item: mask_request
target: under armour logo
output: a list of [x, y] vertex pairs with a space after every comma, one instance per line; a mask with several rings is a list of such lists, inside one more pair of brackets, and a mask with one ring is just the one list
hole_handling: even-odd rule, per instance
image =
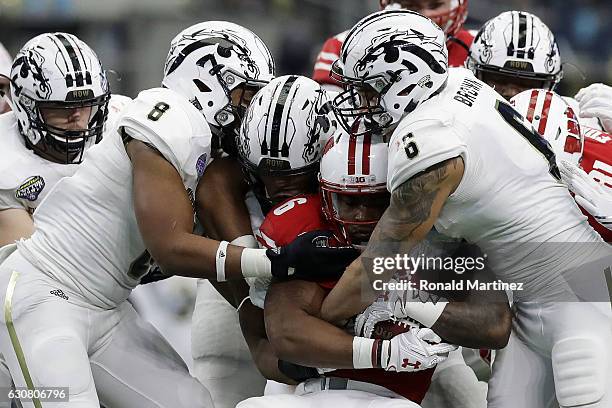
[[418, 361], [414, 363], [410, 363], [409, 360], [410, 359], [403, 359], [402, 367], [405, 368], [406, 368], [409, 366], [413, 367], [415, 370], [418, 369], [421, 365], [422, 364]]
[[50, 294], [54, 295], [61, 298], [65, 300], [67, 300], [69, 299], [67, 295], [65, 295], [63, 291], [59, 289], [55, 290], [50, 291]]

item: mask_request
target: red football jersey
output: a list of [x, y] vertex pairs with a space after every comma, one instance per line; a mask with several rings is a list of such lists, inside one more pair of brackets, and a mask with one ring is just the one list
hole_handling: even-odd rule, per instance
[[[595, 180], [604, 184], [612, 193], [612, 135], [599, 130], [583, 126], [582, 131], [584, 138], [584, 149], [580, 167]], [[584, 210], [582, 210], [584, 214], [588, 216], [591, 225], [602, 237], [606, 242], [612, 243], [612, 232], [600, 224], [589, 214]]]
[[300, 234], [312, 231], [321, 230], [328, 230], [332, 229], [325, 219], [321, 209], [322, 207], [319, 194], [302, 194], [286, 200], [269, 211], [259, 229], [257, 236], [259, 243], [267, 248], [274, 248], [286, 245], [290, 243]]
[[[313, 80], [321, 84], [325, 84], [341, 86], [339, 83], [330, 77], [331, 66], [340, 56], [340, 51], [343, 43], [349, 31], [345, 31], [335, 36], [330, 38], [326, 41], [317, 57], [314, 68], [313, 76]], [[447, 43], [449, 58], [449, 66], [454, 67], [463, 66], [469, 52], [469, 48], [473, 42], [474, 36], [470, 31], [464, 30], [460, 30], [455, 37], [450, 38]]]
[[[272, 209], [267, 215], [260, 228], [257, 238], [264, 247], [271, 248], [286, 245], [292, 241], [301, 233], [318, 230], [333, 230], [322, 214], [320, 196], [315, 194], [300, 195], [285, 201]], [[381, 369], [337, 370], [330, 372], [329, 376], [345, 378], [380, 385], [418, 403], [422, 401], [431, 383], [431, 378], [435, 369], [434, 368], [412, 373], [402, 373], [388, 372]], [[380, 322], [375, 329], [373, 337], [377, 338], [388, 339], [409, 329], [408, 327], [399, 323], [387, 322]], [[334, 287], [335, 281], [318, 283], [323, 287], [329, 290]]]

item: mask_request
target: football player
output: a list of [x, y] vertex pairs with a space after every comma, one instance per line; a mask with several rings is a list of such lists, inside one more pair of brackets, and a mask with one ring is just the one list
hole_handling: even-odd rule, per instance
[[[197, 296], [192, 319], [191, 341], [195, 375], [210, 391], [216, 406], [222, 408], [233, 408], [239, 402], [249, 397], [263, 394], [266, 379], [257, 370], [240, 329], [236, 308], [242, 299], [234, 299], [233, 291], [248, 293], [248, 285], [243, 282], [216, 282], [212, 280], [199, 280], [197, 286]], [[252, 229], [250, 213], [253, 219], [253, 228], [257, 228], [263, 217], [257, 203], [252, 194], [247, 194], [249, 189], [237, 158], [235, 139], [243, 119], [245, 110], [257, 88], [252, 89], [240, 106], [240, 112], [236, 111], [225, 125], [221, 123], [213, 128], [214, 159], [198, 184], [195, 201], [198, 218], [207, 237], [228, 241], [233, 245], [251, 248], [258, 248]], [[265, 53], [265, 60], [258, 65], [264, 74], [258, 87], [264, 86], [274, 76], [274, 61], [266, 47], [260, 47]], [[223, 77], [205, 76], [205, 81], [213, 88], [229, 89]], [[218, 107], [211, 112], [211, 116], [223, 116]], [[251, 42], [237, 45], [249, 49]], [[219, 92], [217, 98], [224, 96]]]
[[[293, 395], [269, 396], [244, 401], [239, 407], [266, 406], [307, 406], [315, 401], [322, 406], [361, 404], [366, 400], [382, 405], [413, 406], [423, 400], [432, 380], [440, 385], [436, 391], [453, 401], [449, 406], [485, 406], [485, 393], [474, 394], [475, 376], [462, 361], [461, 354], [456, 353], [434, 371], [433, 366], [445, 359], [448, 348], [442, 353], [443, 345], [429, 346], [423, 337], [431, 341], [438, 338], [410, 319], [395, 319], [386, 299], [381, 297], [356, 320], [355, 337], [318, 319], [320, 303], [334, 285], [333, 281], [316, 283], [294, 281], [272, 285], [265, 302], [266, 329], [275, 356], [285, 360], [278, 365], [282, 372], [301, 383]], [[389, 204], [389, 193], [385, 190], [387, 146], [378, 136], [358, 138], [340, 134], [327, 143], [322, 160], [320, 177], [323, 206], [318, 195], [302, 194], [285, 201], [270, 211], [260, 229], [261, 241], [265, 246], [283, 245], [302, 232], [331, 228], [341, 240], [358, 247], [366, 243], [378, 219]], [[473, 341], [482, 341], [491, 346], [501, 347], [510, 330], [510, 313], [506, 301], [486, 309], [480, 304], [473, 308], [490, 315], [481, 320], [471, 313], [472, 322], [464, 327]], [[341, 370], [325, 370], [326, 380], [307, 378], [320, 376], [318, 371], [285, 362], [289, 361], [312, 367], [339, 367]], [[383, 364], [378, 366], [370, 352], [382, 340]], [[440, 406], [435, 396], [431, 395], [425, 406]], [[452, 391], [460, 387], [463, 393], [461, 397]], [[474, 336], [474, 332], [484, 333], [479, 340]], [[442, 377], [453, 378], [446, 382]], [[337, 390], [331, 394], [325, 390]]]
[[3, 45], [4, 44], [0, 43], [0, 114], [8, 111], [11, 109], [9, 104], [5, 98], [8, 98], [9, 90], [10, 83], [9, 78], [11, 67], [12, 59], [10, 55]]
[[[275, 253], [262, 250], [245, 250], [193, 234], [194, 215], [190, 197], [210, 158], [211, 133], [207, 111], [215, 102], [210, 99], [212, 90], [198, 78], [202, 70], [225, 78], [232, 86], [232, 98], [224, 108], [230, 114], [251, 87], [260, 84], [259, 78], [268, 67], [260, 69], [252, 53], [262, 53], [260, 46], [245, 50], [224, 39], [238, 37], [242, 44], [255, 38], [248, 30], [227, 22], [206, 22], [189, 28], [178, 35], [172, 43], [164, 72], [163, 87], [143, 91], [125, 110], [117, 123], [116, 130], [86, 152], [85, 160], [73, 176], [60, 180], [35, 213], [36, 230], [30, 238], [5, 248], [6, 258], [0, 267], [1, 295], [4, 308], [0, 345], [16, 385], [31, 388], [56, 385], [68, 387], [68, 401], [63, 406], [96, 407], [100, 404], [107, 406], [213, 406], [209, 392], [190, 375], [183, 361], [152, 326], [140, 319], [126, 299], [148, 268], [149, 251], [165, 273], [222, 280], [258, 276], [299, 276], [307, 270], [316, 274], [340, 269], [338, 263], [349, 251], [319, 246], [308, 235]], [[81, 62], [79, 53], [73, 52], [66, 55], [75, 68]], [[219, 58], [210, 58], [206, 47], [212, 43], [218, 48]], [[247, 66], [226, 65], [236, 53]], [[75, 80], [87, 82], [91, 73], [82, 72]], [[35, 397], [26, 407], [41, 404]], [[37, 82], [40, 91], [46, 83]]]
[[[252, 188], [265, 214], [288, 198], [301, 194], [313, 194], [318, 191], [317, 176], [323, 145], [338, 127], [332, 116], [328, 94], [315, 82], [308, 78], [293, 75], [277, 78], [258, 93], [248, 111], [237, 143], [239, 158]], [[240, 320], [244, 335], [259, 369], [268, 378], [286, 383], [292, 381], [277, 370], [277, 360], [268, 353], [269, 347], [263, 323], [263, 307], [265, 295], [270, 280], [259, 279], [253, 282], [249, 292], [241, 296], [251, 295], [240, 307]], [[267, 238], [258, 231], [263, 217], [254, 229], [260, 242], [265, 243]]]
[[[574, 194], [574, 198], [588, 217], [591, 225], [602, 237], [607, 242], [612, 242], [612, 224], [609, 217], [612, 213], [612, 184], [608, 178], [612, 173], [606, 170], [610, 170], [610, 150], [612, 137], [596, 129], [580, 126], [577, 114], [567, 103], [565, 99], [551, 91], [534, 89], [522, 92], [511, 99], [512, 104], [538, 131], [550, 144], [555, 154], [565, 182]], [[592, 157], [596, 152], [598, 156]]]
[[563, 73], [558, 45], [552, 32], [538, 17], [531, 13], [520, 11], [506, 11], [486, 22], [477, 33], [470, 48], [470, 55], [466, 62], [466, 66], [473, 71], [476, 77], [492, 87], [507, 100], [524, 90], [533, 89], [553, 90], [563, 78]]
[[[38, 205], [58, 180], [75, 172], [85, 150], [102, 139], [103, 133], [111, 127], [129, 98], [117, 95], [111, 97], [104, 71], [96, 55], [90, 47], [73, 35], [64, 33], [41, 34], [29, 41], [18, 53], [12, 70], [5, 79], [11, 79], [13, 84], [13, 103], [16, 109], [11, 113], [0, 116], [0, 127], [4, 136], [0, 162], [3, 167], [3, 176], [0, 182], [0, 247], [31, 235], [34, 227], [31, 215]], [[68, 55], [68, 46], [73, 53], [76, 49], [83, 56], [78, 62], [84, 66], [75, 68], [66, 56], [59, 65], [53, 62], [57, 57]], [[72, 77], [87, 71], [90, 76], [85, 84], [85, 79], [68, 81]], [[32, 108], [36, 102], [38, 109]]]
[[[337, 236], [357, 246], [367, 241], [372, 228], [388, 204], [385, 180], [387, 147], [385, 143], [371, 143], [371, 138], [350, 138], [341, 136], [329, 141], [325, 150], [321, 173], [328, 218], [324, 218], [318, 194], [300, 194], [287, 199], [269, 212], [259, 231], [258, 238], [263, 246], [274, 247], [290, 242], [299, 234], [310, 231], [330, 229], [337, 225]], [[259, 337], [256, 331], [244, 330], [256, 360], [267, 377], [287, 382], [282, 373], [300, 381], [303, 374], [319, 375], [281, 361], [281, 373], [278, 372], [277, 353], [284, 358], [313, 366], [354, 367], [341, 357], [355, 353], [350, 341], [353, 337], [315, 318], [316, 304], [304, 299], [318, 299], [327, 291], [318, 284], [294, 281], [285, 285], [273, 285], [274, 290], [267, 295], [265, 309], [267, 334], [261, 323]], [[288, 146], [286, 158], [281, 155], [272, 162], [292, 173], [304, 173], [312, 166], [300, 159], [300, 147], [311, 145], [309, 127], [295, 127], [291, 124], [317, 123], [302, 117], [299, 107], [314, 105], [300, 101], [310, 92], [316, 92], [316, 87], [308, 86], [308, 80], [300, 78], [291, 83], [284, 77], [274, 81], [258, 94], [249, 109], [246, 122], [238, 145], [239, 151], [247, 151], [245, 162], [254, 174], [258, 168], [262, 173], [270, 166], [272, 157], [261, 154], [261, 146], [288, 133], [293, 134], [293, 142]], [[381, 370], [367, 371], [362, 374], [344, 370], [331, 374], [384, 385], [420, 402], [428, 386], [433, 371], [412, 377], [385, 375]], [[254, 304], [263, 306], [266, 289], [256, 285], [240, 311], [243, 328], [255, 328], [258, 320], [246, 310]], [[389, 310], [377, 305], [363, 320], [362, 331], [371, 332], [377, 323], [390, 317]], [[411, 363], [399, 371], [415, 371], [415, 367], [432, 368], [428, 365], [445, 357], [429, 356], [434, 359], [410, 361], [410, 356], [403, 355]], [[273, 115], [278, 106], [274, 101], [282, 92], [281, 81], [286, 81], [288, 100], [283, 105], [287, 115]], [[242, 404], [268, 404], [274, 405], [290, 404], [291, 397], [284, 397], [250, 400]], [[489, 321], [505, 321], [506, 339], [510, 328], [509, 310], [506, 304], [501, 306], [505, 313], [505, 319], [495, 314]], [[278, 127], [260, 125], [265, 119], [273, 116], [286, 117]], [[342, 205], [341, 218], [334, 217], [336, 205]], [[412, 326], [401, 327], [395, 327], [395, 334], [405, 331]], [[456, 371], [452, 375], [455, 384], [462, 382]], [[482, 329], [490, 324], [481, 322], [476, 326]], [[366, 219], [361, 212], [365, 210], [372, 213]], [[275, 349], [269, 349], [268, 334]], [[330, 289], [334, 284], [329, 281], [324, 287]], [[467, 329], [472, 337], [475, 328]], [[370, 340], [359, 338], [365, 345]], [[416, 341], [414, 348], [424, 345]], [[386, 336], [393, 333], [393, 329], [388, 329]], [[486, 313], [498, 310], [490, 307]], [[486, 334], [494, 338], [493, 331]], [[308, 311], [302, 310], [308, 304]]]
[[[468, 14], [468, 0], [438, 0], [434, 1], [424, 0], [379, 0], [381, 10], [386, 9], [405, 9], [415, 11], [430, 18], [444, 30], [447, 36], [447, 45], [449, 53], [449, 65], [454, 66], [463, 66], [474, 38], [474, 34], [464, 29], [463, 24]], [[317, 57], [314, 68], [313, 79], [321, 84], [328, 90], [341, 91], [340, 83], [330, 76], [331, 66], [339, 57], [342, 45], [348, 34], [348, 30], [330, 38], [326, 41]]]
[[[0, 247], [31, 235], [34, 225], [31, 214], [37, 206], [60, 178], [74, 174], [81, 156], [78, 150], [87, 148], [93, 143], [83, 140], [79, 142], [78, 137], [83, 136], [85, 128], [92, 132], [92, 137], [99, 138], [103, 136], [102, 126], [108, 130], [129, 98], [110, 94], [104, 71], [96, 55], [89, 46], [73, 35], [64, 33], [41, 34], [30, 41], [19, 51], [12, 74], [9, 54], [0, 45], [0, 85], [3, 93], [9, 93], [10, 78], [18, 90], [15, 111], [10, 112], [10, 106], [3, 97], [0, 105], [8, 108], [9, 113], [0, 116], [0, 126], [3, 136], [3, 147], [0, 157], [3, 177], [0, 181]], [[53, 64], [55, 56], [65, 52], [64, 42], [70, 44], [83, 55], [82, 61], [88, 68], [91, 76], [90, 93], [77, 96], [84, 85], [65, 84], [65, 76], [76, 72], [66, 59], [64, 64]], [[37, 82], [31, 77], [35, 71], [55, 85], [45, 94], [37, 94]], [[7, 388], [12, 385], [8, 368], [2, 365], [3, 371], [0, 381], [0, 386]], [[38, 101], [41, 110], [37, 113], [32, 110], [30, 101]], [[22, 66], [32, 66], [23, 75], [18, 74]], [[61, 140], [61, 134], [70, 137]], [[55, 130], [56, 134], [52, 134], [48, 130]], [[68, 131], [74, 132], [71, 136]]]
[[[612, 251], [588, 224], [561, 180], [554, 153], [529, 123], [494, 91], [466, 69], [448, 69], [444, 33], [429, 20], [417, 14], [404, 11], [384, 11], [366, 17], [351, 30], [344, 44], [338, 74], [347, 85], [346, 95], [338, 96], [339, 114], [345, 117], [342, 124], [351, 123], [356, 116], [365, 122], [364, 131], [374, 132], [395, 129], [389, 145], [389, 176], [387, 184], [392, 195], [391, 204], [377, 225], [364, 254], [346, 270], [339, 282], [322, 303], [321, 315], [329, 321], [340, 322], [365, 309], [376, 295], [362, 290], [371, 287], [363, 278], [373, 279], [372, 271], [364, 268], [376, 258], [405, 253], [424, 238], [434, 225], [440, 233], [478, 245], [488, 256], [488, 264], [505, 288], [514, 290], [514, 329], [507, 347], [497, 354], [489, 384], [488, 403], [490, 407], [542, 407], [556, 400], [563, 407], [603, 407], [610, 404], [612, 356], [607, 346], [612, 340], [609, 305], [604, 272], [609, 267]], [[408, 306], [407, 314], [430, 328], [447, 306], [441, 301], [419, 309]]]

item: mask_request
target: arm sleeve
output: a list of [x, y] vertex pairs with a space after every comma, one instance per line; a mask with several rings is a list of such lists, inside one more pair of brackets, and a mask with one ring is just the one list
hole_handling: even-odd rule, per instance
[[10, 209], [25, 209], [23, 205], [15, 196], [13, 189], [3, 189], [0, 185], [0, 211]]
[[394, 133], [389, 145], [388, 174], [388, 190], [392, 192], [410, 178], [434, 165], [455, 157], [462, 156], [465, 162], [467, 158], [467, 146], [457, 133], [450, 127], [437, 120], [420, 121], [417, 126], [399, 127]]

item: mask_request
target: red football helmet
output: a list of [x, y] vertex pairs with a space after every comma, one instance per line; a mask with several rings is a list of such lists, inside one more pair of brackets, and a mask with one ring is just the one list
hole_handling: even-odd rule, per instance
[[347, 243], [357, 247], [364, 247], [377, 223], [389, 204], [390, 196], [386, 188], [387, 174], [387, 154], [388, 147], [381, 137], [368, 135], [358, 137], [340, 133], [327, 142], [321, 162], [319, 181], [324, 215], [334, 227], [338, 235], [345, 239]]
[[[447, 36], [455, 36], [462, 28], [468, 13], [468, 0], [450, 0], [450, 10], [433, 14], [428, 14], [427, 16], [443, 29]], [[388, 5], [396, 4], [405, 9], [420, 12], [414, 0], [391, 0], [386, 2]], [[381, 6], [385, 3], [381, 0]]]

